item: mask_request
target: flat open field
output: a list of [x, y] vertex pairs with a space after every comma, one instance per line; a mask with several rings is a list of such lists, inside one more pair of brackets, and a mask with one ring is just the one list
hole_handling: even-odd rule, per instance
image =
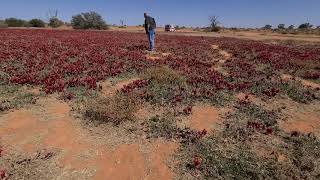
[[[218, 33], [196, 31], [190, 28], [181, 29], [176, 31], [177, 32], [166, 32], [165, 33], [164, 28], [157, 28], [157, 32], [161, 34], [172, 35], [198, 36], [213, 37], [225, 37], [243, 39], [255, 40], [271, 42], [272, 43], [276, 43], [279, 41], [283, 41], [289, 43], [295, 43], [291, 41], [297, 41], [307, 43], [307, 42], [312, 43], [320, 43], [320, 36], [318, 35], [306, 34], [283, 34], [266, 30], [246, 30], [248, 31], [240, 30], [233, 30], [225, 29]], [[130, 26], [125, 28], [113, 27], [111, 29], [112, 31], [133, 32], [144, 32], [144, 28], [142, 27]]]
[[290, 42], [278, 40], [272, 43], [259, 39], [259, 41], [230, 37], [189, 36], [188, 32], [182, 36], [160, 32], [156, 39], [156, 52], [147, 52], [148, 44], [146, 35], [138, 32], [107, 31], [40, 30], [34, 29], [0, 29], [0, 178], [17, 179], [161, 179], [320, 179], [320, 47], [315, 40], [310, 43]]

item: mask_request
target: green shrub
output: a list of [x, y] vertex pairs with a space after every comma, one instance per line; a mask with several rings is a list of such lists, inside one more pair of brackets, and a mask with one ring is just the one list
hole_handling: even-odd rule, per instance
[[210, 32], [219, 32], [221, 29], [221, 27], [217, 26], [216, 27], [212, 27], [210, 30], [212, 31]]
[[302, 29], [307, 30], [312, 28], [314, 26], [312, 24], [308, 23], [304, 23], [300, 25], [299, 24], [298, 29]]
[[40, 19], [33, 19], [29, 21], [30, 26], [33, 27], [45, 27], [45, 22]]
[[220, 136], [211, 135], [210, 137], [201, 139], [192, 144], [183, 145], [177, 155], [177, 162], [179, 162], [179, 173], [186, 177], [195, 176], [196, 179], [237, 179], [242, 180], [246, 179], [250, 180], [265, 179], [300, 179], [295, 177], [299, 177], [299, 173], [292, 166], [279, 162], [274, 158], [267, 158], [259, 157], [251, 148], [250, 144], [241, 141], [235, 142], [229, 142]]
[[134, 120], [134, 114], [137, 110], [137, 102], [134, 98], [119, 93], [114, 96], [110, 97], [99, 97], [88, 101], [85, 106], [84, 115], [87, 118], [92, 122], [105, 123], [111, 122], [117, 125], [123, 122], [128, 121]]
[[279, 24], [278, 27], [278, 29], [283, 30], [285, 29], [285, 24]]
[[8, 28], [8, 26], [5, 22], [5, 21], [0, 20], [0, 28]]
[[288, 26], [289, 31], [290, 30], [292, 30], [296, 27], [293, 25], [292, 25]]
[[[174, 99], [178, 89], [182, 88], [186, 89], [186, 81], [185, 77], [172, 69], [168, 67], [164, 66], [163, 67], [159, 67], [153, 68], [147, 71], [145, 75], [145, 79], [151, 80], [148, 82], [150, 82], [147, 88], [148, 88], [148, 97], [149, 95], [148, 101], [149, 101], [154, 104], [158, 104], [162, 105], [170, 102]], [[181, 97], [185, 100], [187, 98]]]
[[53, 18], [50, 18], [49, 23], [48, 25], [53, 28], [57, 28], [63, 25], [64, 23], [62, 21], [55, 17], [51, 17]]
[[272, 29], [272, 25], [267, 24], [268, 25], [266, 25], [262, 28], [266, 30], [271, 30]]
[[28, 22], [25, 21], [25, 20], [14, 18], [8, 18], [4, 20], [6, 21], [5, 22], [8, 26], [9, 27], [24, 27], [28, 26]]
[[292, 136], [284, 137], [285, 141], [289, 144], [289, 154], [291, 157], [293, 165], [298, 169], [299, 169], [301, 175], [301, 179], [319, 179], [320, 177], [320, 140], [312, 135], [302, 135], [294, 136], [290, 135]]
[[300, 103], [307, 103], [312, 101], [317, 98], [318, 98], [316, 92], [310, 89], [305, 88], [301, 82], [299, 81], [287, 81], [289, 82], [282, 83], [280, 87], [282, 91], [286, 94], [293, 100]]
[[275, 111], [270, 111], [263, 108], [262, 106], [251, 103], [247, 103], [239, 105], [238, 110], [239, 112], [244, 114], [251, 119], [256, 120], [262, 124], [268, 127], [277, 125], [278, 123], [278, 119], [280, 119], [280, 118], [279, 114]]
[[146, 72], [146, 79], [149, 79], [155, 83], [161, 86], [169, 86], [180, 85], [186, 81], [186, 80], [182, 75], [170, 68], [166, 66], [161, 66], [163, 67], [156, 67], [151, 69]]
[[170, 139], [171, 139], [175, 137], [178, 130], [178, 128], [175, 120], [173, 116], [171, 115], [167, 115], [163, 117], [156, 116], [149, 119], [148, 124], [149, 131], [151, 136], [156, 138], [163, 137]]
[[206, 130], [200, 131], [196, 131], [191, 129], [187, 127], [180, 127], [177, 125], [177, 121], [172, 113], [168, 113], [162, 116], [157, 116], [150, 118], [148, 122], [147, 123], [148, 133], [149, 137], [154, 138], [165, 138], [169, 140], [179, 141], [182, 144], [191, 144], [196, 142], [200, 139], [205, 137], [207, 135], [207, 131]]
[[3, 85], [8, 83], [10, 78], [9, 74], [6, 73], [0, 70], [0, 85]]
[[13, 109], [21, 108], [29, 104], [33, 104], [36, 102], [37, 98], [38, 95], [35, 95], [35, 94], [21, 89], [21, 86], [17, 85], [13, 85], [1, 84], [0, 82], [0, 113], [3, 112]]
[[96, 12], [90, 11], [92, 12], [83, 13], [73, 16], [72, 19], [71, 23], [74, 29], [94, 29], [103, 30], [108, 29], [108, 26], [104, 20], [101, 15]]

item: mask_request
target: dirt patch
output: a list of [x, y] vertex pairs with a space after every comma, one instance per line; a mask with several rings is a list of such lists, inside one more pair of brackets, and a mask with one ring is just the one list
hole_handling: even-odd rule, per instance
[[223, 109], [219, 109], [215, 107], [208, 105], [195, 105], [192, 110], [192, 114], [190, 118], [190, 127], [198, 131], [201, 131], [205, 129], [209, 131], [210, 130], [217, 130], [217, 126], [222, 122], [222, 118], [221, 120], [220, 116], [224, 111]]
[[172, 54], [170, 53], [155, 52], [151, 52], [153, 53], [148, 53], [146, 56], [147, 60], [156, 61], [169, 56]]
[[294, 131], [297, 131], [306, 134], [311, 133], [311, 132], [320, 137], [320, 106], [319, 102], [315, 102], [308, 104], [302, 104], [294, 101], [289, 98], [281, 98], [283, 99], [278, 99], [275, 101], [268, 101], [263, 104], [264, 107], [272, 109], [281, 109], [283, 120], [279, 121], [279, 124], [280, 128], [284, 130], [285, 132], [290, 133]]
[[[257, 156], [265, 158], [273, 158], [277, 159], [278, 162], [281, 163], [288, 161], [288, 160], [287, 156], [279, 152], [278, 151], [276, 147], [272, 147], [272, 145], [267, 147], [267, 146], [259, 144], [259, 142], [256, 142], [252, 144], [252, 148], [254, 152], [255, 152]], [[270, 140], [270, 142], [273, 141], [275, 140]]]
[[292, 80], [296, 80], [301, 81], [302, 84], [306, 87], [308, 87], [313, 89], [317, 89], [319, 88], [320, 90], [320, 84], [318, 84], [314, 82], [306, 80], [303, 79], [298, 77], [294, 77], [290, 75], [286, 74], [284, 74], [280, 77], [284, 80], [287, 81]]
[[102, 89], [101, 90], [102, 95], [107, 96], [111, 96], [115, 94], [116, 92], [120, 90], [125, 86], [137, 80], [139, 80], [139, 78], [131, 78], [129, 79], [120, 81], [115, 84], [114, 84], [109, 80], [99, 83], [99, 85]]
[[120, 145], [113, 153], [103, 152], [99, 155], [97, 157], [95, 164], [98, 164], [98, 169], [94, 179], [144, 179], [146, 172], [146, 165], [143, 154], [140, 152], [138, 144], [133, 144], [129, 145]]
[[218, 45], [211, 45], [212, 49], [218, 51], [219, 57], [218, 55], [219, 61], [217, 62], [215, 62], [212, 68], [217, 71], [221, 73], [226, 76], [229, 74], [223, 69], [223, 65], [224, 65], [226, 61], [232, 57], [232, 55], [225, 51], [220, 49]]
[[174, 178], [174, 174], [169, 167], [168, 167], [166, 162], [171, 155], [178, 149], [178, 144], [173, 142], [162, 142], [159, 140], [152, 144], [152, 149], [151, 151], [149, 160], [151, 169], [151, 173], [149, 174], [148, 175], [146, 179], [172, 179]]
[[148, 103], [146, 103], [142, 104], [139, 108], [139, 110], [135, 113], [135, 117], [138, 119], [143, 120], [148, 120], [153, 117], [157, 115], [159, 115], [159, 116], [164, 114], [166, 110], [165, 109], [161, 107], [157, 107], [153, 106], [152, 105]]
[[238, 93], [236, 97], [237, 97], [238, 100], [246, 100], [244, 101], [248, 100], [256, 104], [263, 104], [264, 102], [263, 100], [256, 96], [252, 94], [246, 93], [241, 93], [243, 92], [239, 93]]
[[[88, 179], [92, 178], [97, 179], [172, 179], [174, 174], [167, 165], [167, 161], [176, 149], [178, 145], [174, 143], [163, 141], [144, 141], [140, 139], [136, 139], [137, 143], [121, 144], [111, 147], [112, 140], [113, 136], [107, 137], [108, 133], [93, 135], [84, 128], [70, 115], [70, 106], [66, 103], [51, 97], [40, 99], [35, 108], [17, 110], [9, 113], [0, 118], [0, 131], [1, 143], [5, 148], [5, 152], [16, 153], [26, 156], [31, 155], [43, 149], [51, 151], [57, 152], [54, 158], [49, 161], [37, 161], [37, 166], [50, 167], [45, 163], [56, 164], [60, 171], [52, 171], [50, 168], [46, 169], [42, 169], [49, 179], [58, 176], [62, 179], [68, 179], [72, 178], [79, 179]], [[94, 132], [99, 131], [95, 129], [90, 129]], [[17, 174], [15, 177], [21, 178]], [[56, 174], [49, 174], [54, 172]]]
[[226, 51], [225, 50], [221, 50], [219, 46], [217, 45], [212, 45], [211, 47], [213, 48], [211, 49], [218, 50], [221, 57], [223, 57], [224, 60], [231, 58], [232, 55]]
[[290, 133], [296, 131], [306, 134], [310, 133], [314, 133], [318, 136], [320, 136], [320, 106], [319, 102], [315, 102], [307, 104], [302, 104], [295, 101], [289, 98], [270, 99], [261, 99], [253, 95], [243, 93], [239, 93], [236, 97], [240, 100], [244, 100], [248, 99], [249, 101], [262, 106], [267, 110], [276, 111], [280, 110], [281, 112], [282, 120], [278, 120], [280, 128], [284, 130], [285, 132]]
[[282, 129], [289, 133], [296, 131], [306, 134], [310, 133], [314, 133], [318, 135], [320, 135], [320, 113], [316, 114], [312, 112], [306, 112], [294, 113], [294, 111], [292, 115], [291, 113], [291, 117], [285, 122], [282, 122], [280, 125]]
[[33, 88], [28, 90], [28, 92], [29, 92], [38, 96], [39, 95], [41, 94], [41, 88], [37, 87], [35, 87]]
[[146, 55], [147, 60], [156, 61], [161, 59], [161, 57], [155, 55], [151, 55], [150, 54]]
[[[7, 147], [11, 148], [15, 146], [16, 147], [17, 147], [21, 150], [24, 145], [30, 143], [36, 143], [35, 140], [39, 134], [43, 133], [43, 128], [45, 128], [44, 123], [40, 122], [32, 113], [32, 112], [25, 110], [20, 110], [7, 114], [0, 119], [4, 119], [0, 125], [0, 135], [2, 142], [5, 142]], [[32, 150], [36, 149], [34, 147], [30, 145], [27, 150]]]
[[171, 170], [166, 164], [167, 159], [174, 153], [178, 146], [176, 143], [174, 143], [157, 141], [150, 144], [150, 151], [146, 153], [142, 151], [138, 144], [119, 145], [114, 152], [103, 152], [98, 156], [96, 164], [100, 167], [93, 179], [116, 179], [114, 180], [129, 179], [173, 179], [174, 174]]

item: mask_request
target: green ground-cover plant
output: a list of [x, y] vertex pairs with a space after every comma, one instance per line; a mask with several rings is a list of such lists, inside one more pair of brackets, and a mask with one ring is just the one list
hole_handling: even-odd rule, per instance
[[7, 84], [0, 84], [0, 113], [3, 112], [13, 109], [18, 109], [23, 107], [29, 104], [33, 104], [36, 103], [37, 97], [40, 95], [37, 95], [31, 92], [26, 91], [21, 85]]

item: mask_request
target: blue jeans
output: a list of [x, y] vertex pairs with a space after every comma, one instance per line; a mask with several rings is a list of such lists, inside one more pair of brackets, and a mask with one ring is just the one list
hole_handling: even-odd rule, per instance
[[150, 46], [150, 50], [154, 50], [155, 46], [155, 29], [150, 29], [148, 34]]

